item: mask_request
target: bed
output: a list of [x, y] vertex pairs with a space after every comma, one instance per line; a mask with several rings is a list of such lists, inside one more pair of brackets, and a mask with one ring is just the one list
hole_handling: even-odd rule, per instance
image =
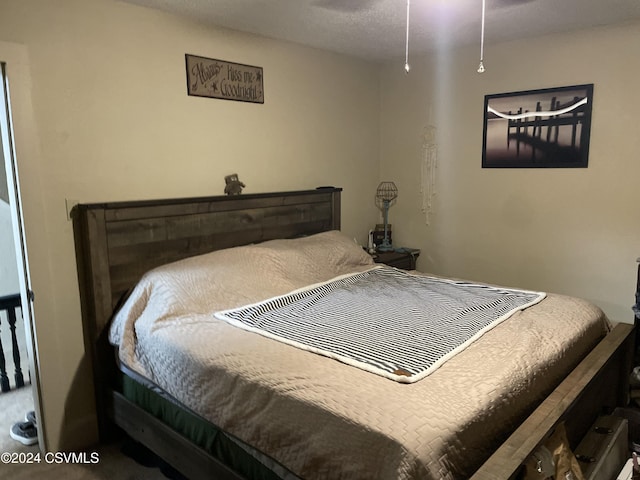
[[[144, 288], [138, 283], [150, 269], [163, 275], [187, 264], [201, 272], [205, 264], [227, 265], [216, 287], [207, 293], [217, 310], [277, 295], [337, 275], [370, 270], [372, 260], [340, 234], [340, 188], [323, 188], [314, 190], [250, 195], [78, 205], [73, 213], [86, 346], [92, 358], [101, 437], [107, 438], [115, 425], [144, 444], [190, 478], [401, 478], [407, 480], [421, 478], [517, 478], [527, 457], [563, 422], [574, 446], [602, 409], [625, 405], [632, 354], [632, 325], [618, 324], [610, 329], [600, 310], [581, 300], [549, 294], [543, 301], [518, 312], [483, 335], [424, 379], [410, 384], [397, 383], [331, 359], [292, 347], [221, 322], [211, 321], [210, 309], [204, 308], [206, 319], [189, 317], [185, 336], [170, 329], [177, 315], [162, 317], [168, 321], [148, 329], [161, 354], [176, 349], [167, 362], [181, 374], [173, 377], [147, 364], [138, 369], [139, 347], [121, 346], [118, 363], [114, 354], [112, 321], [137, 308], [127, 292], [158, 288], [157, 278]], [[167, 415], [134, 399], [148, 391], [216, 429], [211, 435], [231, 440], [214, 448], [190, 438], [167, 420]], [[235, 263], [265, 250], [276, 253], [268, 274], [277, 279], [265, 292], [257, 289], [259, 275], [252, 260], [234, 278]], [[266, 469], [240, 472], [224, 452], [232, 443]], [[537, 313], [547, 318], [543, 330], [556, 329], [548, 339], [537, 329], [531, 338], [522, 334], [522, 323]], [[573, 347], [559, 346], [560, 356], [549, 363], [540, 352], [570, 330], [579, 332], [567, 340]], [[198, 346], [195, 361], [180, 366], [184, 351], [177, 347], [191, 338]], [[318, 258], [306, 266], [298, 252], [301, 243]], [[488, 380], [487, 370], [505, 370], [497, 385]], [[193, 291], [191, 272], [175, 284]], [[526, 362], [525, 371], [517, 374], [507, 365]], [[349, 258], [346, 265], [336, 261], [336, 251]], [[131, 383], [137, 384], [143, 393], [130, 395]], [[202, 386], [203, 377], [214, 377], [214, 383]], [[505, 338], [520, 339], [505, 349]], [[234, 367], [232, 377], [216, 376]], [[542, 369], [526, 374], [529, 363]], [[326, 247], [328, 241], [340, 246], [333, 251]], [[282, 272], [276, 276], [272, 270], [277, 263]], [[128, 334], [116, 327], [120, 340]], [[239, 299], [232, 292], [246, 291]]]

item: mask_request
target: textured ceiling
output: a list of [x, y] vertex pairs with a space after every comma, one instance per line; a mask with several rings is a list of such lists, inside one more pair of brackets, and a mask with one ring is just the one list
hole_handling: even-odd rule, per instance
[[[122, 0], [128, 3], [149, 7], [192, 18], [208, 24], [293, 42], [371, 60], [382, 61], [399, 58], [404, 59], [406, 27], [406, 0]], [[487, 43], [529, 37], [602, 25], [619, 23], [640, 18], [640, 0], [486, 0], [486, 24], [485, 31]], [[480, 44], [482, 0], [412, 0], [410, 10], [410, 53], [417, 53], [448, 45]]]

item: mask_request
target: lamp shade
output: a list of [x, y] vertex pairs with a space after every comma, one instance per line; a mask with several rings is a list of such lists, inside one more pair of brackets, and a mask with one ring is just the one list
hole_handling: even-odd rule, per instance
[[376, 191], [376, 197], [378, 200], [390, 202], [398, 197], [398, 190], [394, 182], [384, 181], [379, 184]]

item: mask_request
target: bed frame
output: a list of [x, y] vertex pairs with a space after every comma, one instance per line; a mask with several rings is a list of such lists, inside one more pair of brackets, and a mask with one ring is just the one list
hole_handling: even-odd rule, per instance
[[[113, 349], [107, 341], [108, 327], [114, 311], [144, 272], [159, 265], [215, 250], [279, 238], [291, 238], [340, 228], [340, 188], [324, 187], [314, 190], [244, 195], [76, 205], [72, 212], [74, 227], [86, 352], [90, 354], [94, 377], [97, 411], [101, 440], [108, 441], [120, 428], [190, 479], [210, 478], [240, 480], [240, 476], [123, 397], [115, 386], [117, 371]], [[500, 447], [472, 478], [478, 480], [517, 478], [522, 465], [529, 456], [552, 432], [559, 422], [565, 422], [573, 447], [577, 444], [597, 415], [607, 408], [626, 405], [628, 394], [627, 380], [632, 367], [633, 345], [632, 325], [618, 324]]]

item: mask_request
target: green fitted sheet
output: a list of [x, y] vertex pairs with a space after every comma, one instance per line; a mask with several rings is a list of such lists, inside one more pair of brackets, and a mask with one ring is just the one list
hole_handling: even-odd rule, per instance
[[238, 473], [249, 479], [262, 480], [278, 480], [282, 478], [248, 452], [216, 426], [165, 398], [124, 374], [122, 374], [122, 394], [129, 400], [173, 429]]

